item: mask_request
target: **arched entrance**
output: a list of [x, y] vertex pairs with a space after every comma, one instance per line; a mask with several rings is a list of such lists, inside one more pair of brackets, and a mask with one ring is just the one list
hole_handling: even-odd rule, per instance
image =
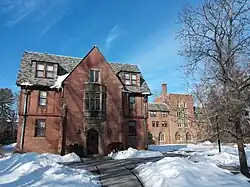
[[92, 129], [90, 129], [87, 134], [87, 154], [89, 155], [98, 154], [98, 142], [99, 134], [96, 130]]

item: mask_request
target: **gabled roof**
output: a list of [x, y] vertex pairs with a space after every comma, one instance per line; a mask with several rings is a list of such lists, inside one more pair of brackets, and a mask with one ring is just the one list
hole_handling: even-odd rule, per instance
[[[83, 58], [77, 57], [65, 56], [45, 53], [33, 52], [29, 51], [25, 51], [22, 58], [20, 65], [20, 68], [18, 74], [17, 80], [16, 82], [18, 86], [22, 85], [24, 83], [29, 83], [30, 85], [47, 86], [53, 86], [56, 81], [58, 75], [63, 75], [67, 73], [69, 73], [81, 62]], [[33, 61], [44, 62], [55, 64], [53, 65], [58, 68], [58, 71], [56, 76], [54, 76], [54, 79], [49, 79], [39, 78], [35, 77], [35, 68], [34, 63], [31, 62]], [[114, 73], [118, 76], [118, 73], [123, 71], [139, 73], [141, 74], [137, 65], [126, 64], [118, 63], [112, 63], [108, 62], [110, 66]], [[125, 86], [124, 84], [125, 89], [129, 92], [139, 93], [148, 92], [150, 93], [150, 90], [146, 82], [141, 75], [141, 85], [139, 86]], [[90, 50], [92, 51], [95, 47], [94, 47]], [[89, 53], [85, 56], [86, 57]]]
[[163, 103], [148, 103], [148, 111], [153, 111], [168, 112], [169, 110], [169, 109], [167, 105]]

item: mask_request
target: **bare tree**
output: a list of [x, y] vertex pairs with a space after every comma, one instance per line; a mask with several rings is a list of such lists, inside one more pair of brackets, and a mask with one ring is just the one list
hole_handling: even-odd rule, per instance
[[250, 105], [250, 23], [250, 2], [247, 0], [204, 0], [200, 7], [195, 8], [189, 5], [185, 6], [179, 17], [180, 23], [182, 27], [178, 36], [184, 48], [179, 53], [187, 59], [187, 63], [183, 66], [186, 74], [191, 77], [199, 81], [195, 85], [198, 99], [205, 109], [204, 113], [207, 117], [207, 120], [210, 124], [210, 132], [214, 132], [213, 129], [215, 124], [219, 124], [220, 128], [220, 133], [226, 132], [232, 135], [236, 140], [238, 147], [241, 170], [243, 175], [250, 177], [248, 169], [246, 156], [243, 142], [244, 130], [248, 124], [244, 117], [245, 111]]

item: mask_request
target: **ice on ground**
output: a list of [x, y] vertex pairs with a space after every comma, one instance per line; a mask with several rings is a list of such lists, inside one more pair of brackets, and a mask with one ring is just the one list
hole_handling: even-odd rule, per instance
[[47, 157], [49, 159], [54, 161], [55, 162], [59, 163], [74, 162], [80, 162], [81, 160], [79, 156], [74, 153], [70, 153], [66, 155], [62, 156], [56, 154], [48, 153], [43, 153], [45, 154], [41, 154]]
[[220, 187], [224, 186], [231, 187], [239, 187], [237, 186], [245, 187], [249, 186], [249, 183], [239, 177], [232, 174], [226, 170], [219, 168], [213, 163], [205, 162], [195, 163], [190, 161], [186, 158], [170, 157], [166, 157], [156, 162], [147, 162], [149, 163], [139, 165], [136, 169], [137, 172], [146, 187], [170, 187], [174, 186], [179, 187]]
[[54, 85], [53, 85], [49, 88], [61, 88], [62, 84], [62, 82], [66, 79], [69, 74], [68, 72], [67, 74], [59, 76], [57, 78], [56, 83], [55, 81]]
[[162, 156], [164, 155], [160, 152], [156, 151], [154, 151], [138, 150], [130, 147], [126, 150], [117, 152], [118, 153], [113, 153], [111, 152], [108, 156], [114, 159], [121, 159], [136, 158], [140, 158], [153, 157]]
[[36, 153], [28, 153], [24, 154], [14, 154], [6, 159], [0, 159], [0, 187], [10, 187], [23, 186], [36, 187], [40, 186], [53, 187], [71, 186], [75, 187], [82, 186], [93, 187], [100, 186], [98, 179], [88, 171], [70, 168], [66, 166], [61, 165], [55, 162], [55, 161], [44, 154], [40, 155]]

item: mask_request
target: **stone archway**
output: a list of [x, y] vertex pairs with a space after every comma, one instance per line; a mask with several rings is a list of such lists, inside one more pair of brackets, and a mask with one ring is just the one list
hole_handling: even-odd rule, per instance
[[98, 131], [97, 131], [94, 129], [89, 129], [87, 133], [87, 154], [89, 155], [98, 154], [98, 149], [99, 141], [98, 143], [99, 135]]

